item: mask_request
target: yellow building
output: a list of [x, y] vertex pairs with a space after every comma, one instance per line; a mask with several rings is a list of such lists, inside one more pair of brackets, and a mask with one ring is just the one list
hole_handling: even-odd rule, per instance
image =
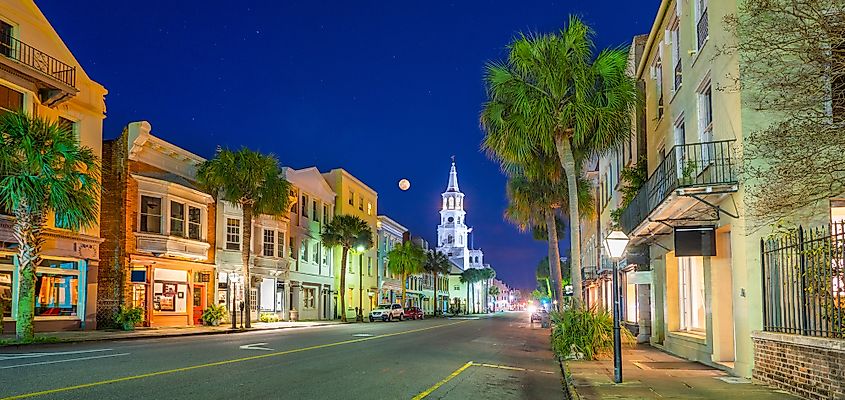
[[354, 319], [356, 310], [359, 306], [362, 310], [361, 314], [365, 316], [377, 305], [378, 295], [377, 257], [376, 234], [378, 230], [377, 202], [378, 196], [376, 192], [360, 180], [342, 168], [338, 168], [322, 174], [325, 180], [336, 194], [334, 215], [351, 215], [356, 216], [366, 221], [373, 233], [373, 247], [362, 252], [350, 250], [348, 257], [347, 267], [346, 288], [340, 288], [341, 259], [342, 251], [333, 251], [334, 263], [335, 306], [340, 307], [339, 295], [346, 296], [346, 310], [337, 310], [335, 315], [340, 316], [344, 311], [348, 319]]
[[[20, 110], [67, 124], [77, 135], [82, 145], [91, 148], [96, 156], [101, 156], [102, 124], [105, 114], [105, 88], [90, 78], [32, 0], [5, 0], [0, 3], [0, 113]], [[67, 329], [92, 329], [96, 327], [98, 249], [100, 242], [99, 224], [78, 232], [72, 232], [56, 226], [52, 217], [48, 217], [43, 254], [44, 259], [37, 269], [37, 287], [42, 289], [36, 293], [35, 330], [44, 331]], [[0, 216], [0, 296], [16, 299], [18, 286], [13, 238], [11, 228], [13, 222], [11, 216]], [[5, 312], [6, 329], [14, 332], [14, 322], [9, 320], [17, 311], [17, 301], [12, 301], [12, 309]]]

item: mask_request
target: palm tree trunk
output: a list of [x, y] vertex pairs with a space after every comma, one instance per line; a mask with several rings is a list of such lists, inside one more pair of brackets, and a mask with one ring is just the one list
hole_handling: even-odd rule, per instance
[[342, 251], [341, 268], [339, 297], [340, 301], [341, 322], [347, 322], [346, 309], [346, 282], [347, 266], [348, 248], [343, 247]]
[[356, 322], [363, 322], [363, 289], [364, 291], [363, 284], [363, 262], [362, 264], [363, 259], [361, 256], [359, 259], [359, 301], [358, 312], [356, 315]]
[[546, 210], [545, 216], [548, 235], [549, 255], [549, 261], [550, 275], [555, 283], [555, 298], [561, 306], [563, 303], [563, 294], [562, 275], [560, 262], [559, 243], [555, 218], [553, 210]]
[[33, 211], [23, 203], [15, 212], [16, 219], [13, 228], [14, 237], [18, 241], [19, 284], [18, 307], [16, 318], [16, 336], [19, 341], [31, 341], [34, 337], [34, 325], [35, 293], [36, 279], [35, 270], [41, 259], [40, 257], [43, 240], [42, 232], [46, 219], [43, 212]]
[[243, 240], [241, 251], [242, 261], [242, 271], [244, 286], [244, 303], [245, 315], [243, 323], [246, 328], [251, 328], [251, 307], [250, 294], [252, 285], [249, 266], [250, 262], [252, 232], [252, 223], [253, 209], [251, 204], [242, 203], [243, 218], [242, 222]]
[[407, 290], [407, 274], [403, 272], [402, 275], [402, 303], [403, 308], [406, 307], [407, 303], [406, 294]]
[[579, 174], [569, 139], [563, 136], [556, 137], [556, 147], [560, 161], [567, 179], [568, 187], [570, 242], [570, 259], [571, 282], [573, 289], [574, 306], [578, 306], [582, 298], [582, 291], [580, 259], [580, 239], [577, 176]]
[[468, 314], [469, 314], [470, 302], [470, 283], [468, 282], [466, 282], [467, 288], [467, 297], [466, 308], [465, 313]]

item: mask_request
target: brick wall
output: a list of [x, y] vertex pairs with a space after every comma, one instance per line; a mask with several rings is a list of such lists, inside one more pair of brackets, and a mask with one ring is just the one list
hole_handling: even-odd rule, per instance
[[845, 340], [830, 339], [764, 332], [753, 332], [752, 337], [754, 342], [755, 354], [753, 378], [760, 382], [789, 392], [806, 399], [845, 399]]
[[125, 190], [127, 175], [127, 136], [125, 132], [120, 137], [103, 143], [102, 164], [102, 170], [103, 190], [101, 199], [100, 232], [101, 236], [104, 240], [99, 247], [98, 288], [97, 299], [98, 327], [104, 328], [112, 325], [112, 318], [122, 301], [125, 294], [123, 282], [127, 254], [125, 244], [127, 227], [125, 222], [126, 196]]

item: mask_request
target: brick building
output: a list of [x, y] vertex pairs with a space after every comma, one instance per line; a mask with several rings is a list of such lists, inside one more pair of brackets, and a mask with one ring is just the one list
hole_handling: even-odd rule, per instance
[[101, 324], [109, 322], [121, 305], [132, 305], [144, 308], [144, 326], [174, 326], [199, 325], [203, 309], [213, 301], [215, 278], [215, 203], [212, 196], [199, 190], [195, 181], [196, 168], [204, 159], [152, 135], [149, 122], [131, 122], [119, 137], [103, 144], [103, 205], [101, 214], [103, 242], [100, 247], [100, 283], [98, 293], [98, 317]]

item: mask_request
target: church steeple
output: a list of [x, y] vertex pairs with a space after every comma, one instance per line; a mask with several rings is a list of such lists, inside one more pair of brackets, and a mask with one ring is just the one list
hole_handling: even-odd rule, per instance
[[452, 161], [447, 190], [447, 192], [459, 192], [457, 177], [456, 167], [455, 162], [455, 158], [456, 157], [452, 156]]

